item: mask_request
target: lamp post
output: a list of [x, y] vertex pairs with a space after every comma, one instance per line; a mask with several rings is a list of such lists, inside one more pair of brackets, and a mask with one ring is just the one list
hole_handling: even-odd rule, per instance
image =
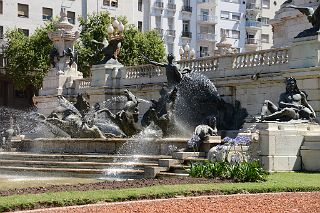
[[195, 50], [192, 48], [190, 51], [190, 47], [188, 43], [183, 47], [180, 47], [179, 52], [181, 60], [185, 60], [192, 59], [195, 57]]
[[117, 58], [117, 57], [120, 52], [121, 44], [122, 39], [123, 41], [123, 36], [124, 26], [121, 21], [118, 21], [116, 16], [113, 21], [111, 25], [110, 23], [107, 29], [108, 37], [108, 42], [111, 43], [116, 43], [117, 47], [116, 51], [114, 53], [114, 57]]

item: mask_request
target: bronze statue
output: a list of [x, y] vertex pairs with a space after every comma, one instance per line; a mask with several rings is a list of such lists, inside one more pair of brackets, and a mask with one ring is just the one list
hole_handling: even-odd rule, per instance
[[104, 55], [104, 58], [97, 64], [104, 64], [106, 63], [112, 58], [116, 60], [120, 51], [121, 43], [121, 41], [124, 39], [121, 37], [110, 40], [109, 42], [106, 40], [103, 41], [105, 42], [99, 42], [95, 40], [92, 40], [92, 42], [97, 44], [98, 46], [96, 53], [92, 56], [97, 58], [98, 57], [102, 54]]
[[181, 72], [179, 70], [177, 66], [174, 62], [175, 57], [171, 54], [168, 54], [167, 58], [168, 62], [168, 64], [159, 63], [151, 60], [144, 56], [143, 58], [148, 61], [148, 63], [152, 64], [152, 65], [164, 67], [166, 70], [167, 83], [169, 88], [171, 88], [181, 82], [183, 76]]
[[[316, 116], [316, 115], [313, 109], [307, 102], [307, 96], [305, 92], [299, 90], [298, 85], [297, 87], [296, 79], [292, 77], [286, 79], [286, 91], [280, 95], [279, 102], [279, 107], [278, 107], [270, 101], [266, 100], [262, 108], [261, 115], [261, 121], [287, 121], [295, 119], [302, 119], [313, 120]], [[266, 115], [269, 111], [270, 115]]]
[[77, 63], [78, 58], [78, 54], [76, 50], [72, 50], [70, 47], [68, 48], [67, 49], [63, 51], [64, 56], [68, 56], [69, 57], [69, 61], [68, 63], [69, 67], [71, 67], [73, 63]]
[[127, 99], [127, 101], [123, 109], [118, 112], [114, 114], [107, 108], [99, 109], [101, 110], [95, 111], [96, 115], [103, 113], [105, 113], [112, 122], [117, 125], [124, 134], [124, 136], [128, 136], [130, 137], [140, 132], [141, 130], [138, 125], [138, 121], [139, 111], [138, 106], [139, 102], [136, 97], [130, 91], [126, 89], [124, 93]]
[[320, 27], [320, 4], [315, 10], [311, 7], [303, 7], [292, 5], [288, 5], [287, 8], [291, 8], [299, 10], [300, 12], [306, 16], [307, 16], [308, 21], [312, 24], [313, 27], [309, 29], [307, 29], [300, 33], [296, 36], [297, 38], [302, 37], [304, 37], [316, 35], [316, 32], [318, 32]]

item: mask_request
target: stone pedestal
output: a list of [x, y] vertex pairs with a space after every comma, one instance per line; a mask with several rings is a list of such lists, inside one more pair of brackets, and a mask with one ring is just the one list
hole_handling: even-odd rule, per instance
[[289, 61], [289, 67], [297, 69], [298, 68], [303, 68], [316, 67], [320, 65], [320, 35], [318, 34], [314, 36], [312, 36], [299, 38], [295, 38], [293, 41], [291, 48], [290, 46], [289, 56], [290, 60]]
[[91, 72], [92, 74], [92, 78], [90, 91], [88, 91], [89, 97], [90, 95], [90, 104], [92, 105], [96, 103], [98, 103], [107, 99], [118, 95], [120, 87], [120, 83], [121, 73], [119, 69], [123, 67], [123, 65], [116, 60], [112, 59], [110, 59], [106, 64], [94, 65], [93, 64]]
[[39, 96], [34, 97], [33, 100], [38, 109], [38, 112], [47, 116], [59, 105], [57, 96], [62, 95], [67, 97], [71, 95], [78, 95], [74, 93], [74, 80], [83, 78], [81, 73], [73, 69], [69, 69], [63, 74], [58, 74], [54, 68], [50, 70], [44, 79], [42, 88], [39, 91]]
[[320, 171], [320, 134], [311, 134], [313, 135], [309, 135], [305, 136], [305, 139], [303, 145], [300, 150], [302, 159], [302, 169], [306, 171]]
[[271, 171], [297, 171], [302, 169], [300, 149], [303, 144], [305, 136], [311, 134], [320, 134], [320, 127], [318, 124], [305, 122], [306, 121], [291, 121], [289, 122], [279, 122], [257, 123], [256, 128], [259, 132], [259, 141], [258, 139], [260, 153], [259, 154], [260, 159], [264, 169]]

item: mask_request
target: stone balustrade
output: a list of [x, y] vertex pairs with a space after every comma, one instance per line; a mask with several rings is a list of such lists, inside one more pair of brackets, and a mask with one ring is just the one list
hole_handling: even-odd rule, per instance
[[[288, 49], [284, 48], [279, 48], [277, 49], [273, 49], [251, 52], [228, 55], [229, 56], [207, 57], [200, 58], [189, 60], [181, 60], [177, 62], [182, 70], [186, 68], [190, 69], [196, 72], [212, 72], [217, 71], [232, 70], [244, 68], [252, 68], [256, 67], [280, 65], [284, 64], [288, 64], [289, 60], [288, 55]], [[123, 73], [124, 78], [129, 79], [145, 78], [146, 77], [150, 78], [164, 75], [165, 69], [161, 67], [157, 67], [152, 65], [141, 65], [137, 66], [125, 67], [121, 69]], [[231, 63], [222, 63], [222, 61], [228, 61]], [[238, 74], [241, 75], [241, 73]]]
[[140, 66], [135, 66], [125, 67], [121, 68], [122, 76], [127, 79], [133, 79], [146, 77], [150, 78], [159, 76], [163, 76], [165, 72], [165, 70], [163, 67], [159, 67], [151, 65], [138, 65]]
[[91, 87], [91, 79], [87, 78], [83, 79], [78, 79], [74, 80], [75, 90], [77, 95], [78, 94], [83, 93], [83, 91], [85, 91], [89, 88]]
[[279, 49], [273, 49], [258, 51], [243, 53], [232, 55], [233, 59], [233, 63], [232, 67], [233, 69], [237, 69], [247, 67], [255, 67], [267, 65], [271, 66], [274, 65], [280, 64], [284, 64], [288, 63], [288, 49], [283, 48]]
[[218, 69], [219, 57], [202, 57], [204, 58], [200, 58], [191, 60], [182, 60], [178, 61], [178, 63], [182, 69], [188, 68], [196, 72], [205, 72], [214, 71]]

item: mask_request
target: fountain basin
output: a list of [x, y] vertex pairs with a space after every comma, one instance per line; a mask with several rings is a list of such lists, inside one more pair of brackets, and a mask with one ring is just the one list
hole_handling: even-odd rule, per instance
[[[172, 147], [177, 149], [181, 149], [186, 147], [187, 138], [164, 138], [160, 139], [147, 138], [143, 139], [143, 144], [135, 139], [116, 138], [98, 139], [87, 139], [79, 138], [75, 139], [71, 138], [39, 138], [37, 139], [26, 139], [19, 141], [15, 141], [13, 146], [15, 147], [17, 151], [24, 152], [49, 153], [67, 153], [74, 154], [93, 153], [114, 154], [118, 153], [121, 148], [124, 144], [129, 143], [136, 144], [141, 143], [140, 145], [144, 147], [142, 148], [148, 152], [144, 154], [163, 155], [169, 155], [172, 151]], [[203, 151], [209, 150], [213, 146], [220, 143], [221, 139], [220, 136], [214, 136], [210, 137], [209, 141], [204, 142], [203, 146], [205, 150]]]

